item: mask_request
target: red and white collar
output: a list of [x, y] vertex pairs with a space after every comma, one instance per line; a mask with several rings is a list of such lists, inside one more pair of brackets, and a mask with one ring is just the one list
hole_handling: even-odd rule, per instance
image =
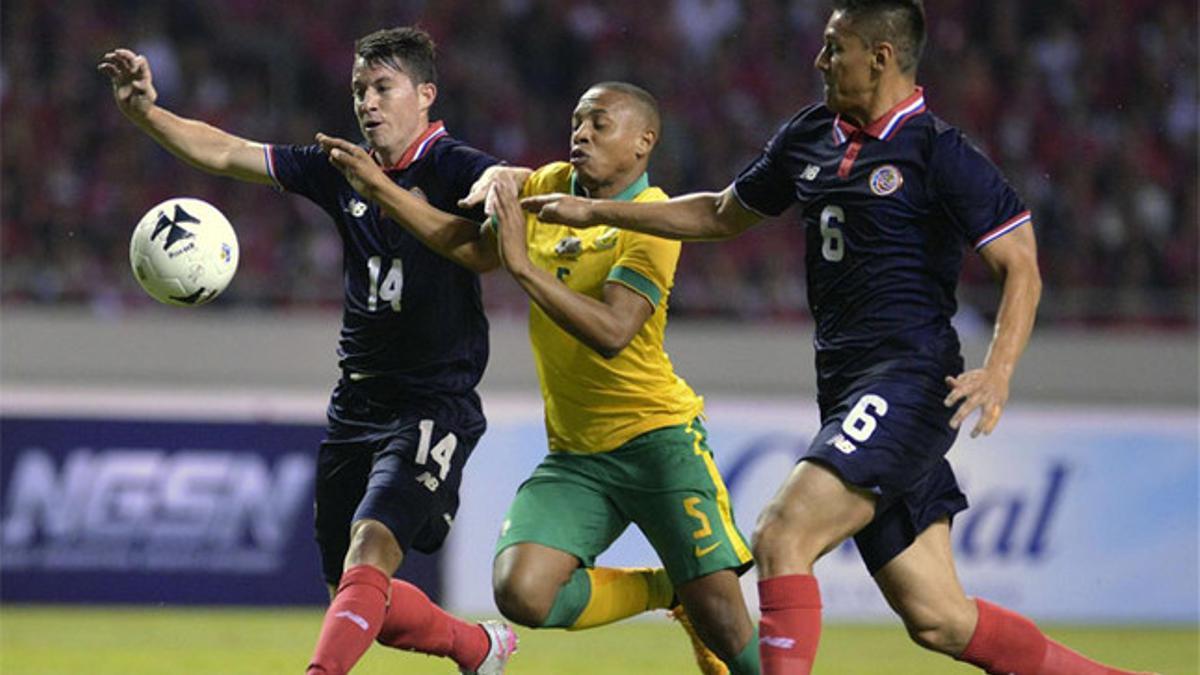
[[914, 93], [899, 103], [882, 116], [863, 128], [858, 127], [843, 119], [840, 114], [835, 119], [833, 127], [833, 133], [835, 145], [842, 145], [856, 132], [861, 132], [867, 135], [880, 140], [889, 140], [908, 119], [926, 111], [923, 87], [917, 86]]
[[[393, 165], [383, 167], [385, 171], [398, 171], [406, 169], [413, 163], [420, 159], [437, 140], [448, 135], [442, 120], [430, 123], [424, 132], [408, 146], [401, 158]], [[378, 153], [371, 151], [374, 158], [379, 161]]]

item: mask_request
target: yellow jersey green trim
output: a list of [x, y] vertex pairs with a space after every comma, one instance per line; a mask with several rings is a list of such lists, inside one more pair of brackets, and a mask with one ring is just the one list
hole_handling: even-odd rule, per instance
[[[648, 172], [643, 172], [640, 177], [619, 194], [611, 198], [613, 201], [631, 201], [635, 198], [643, 191], [649, 188]], [[572, 195], [581, 196], [589, 196], [584, 188], [576, 182], [577, 173], [572, 169], [570, 180], [570, 190]]]
[[618, 265], [612, 268], [607, 277], [607, 281], [620, 283], [643, 295], [650, 303], [653, 309], [657, 307], [662, 297], [662, 292], [650, 279], [638, 272], [629, 268]]

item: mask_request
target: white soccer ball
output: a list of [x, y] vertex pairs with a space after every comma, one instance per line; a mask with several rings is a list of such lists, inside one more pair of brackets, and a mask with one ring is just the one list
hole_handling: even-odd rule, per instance
[[228, 286], [237, 268], [239, 257], [239, 247], [235, 232], [227, 218], [215, 207], [200, 199], [184, 197], [169, 199], [153, 207], [142, 217], [132, 235], [130, 246], [130, 260], [135, 277], [148, 294], [162, 303], [185, 306], [199, 305], [211, 301]]

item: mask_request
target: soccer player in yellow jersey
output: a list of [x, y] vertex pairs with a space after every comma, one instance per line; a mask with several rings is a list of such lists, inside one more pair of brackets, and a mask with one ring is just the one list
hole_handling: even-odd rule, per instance
[[[750, 565], [751, 553], [734, 522], [729, 497], [706, 442], [702, 399], [675, 373], [663, 347], [667, 303], [681, 244], [605, 226], [577, 229], [543, 223], [521, 211], [517, 196], [562, 192], [640, 202], [666, 200], [665, 193], [649, 185], [646, 166], [660, 134], [660, 117], [654, 97], [634, 85], [608, 81], [585, 91], [573, 113], [570, 162], [555, 162], [532, 172], [514, 168], [475, 188], [468, 200], [486, 198], [493, 217], [481, 235], [477, 225], [440, 212], [382, 178], [377, 166], [353, 144], [319, 135], [332, 160], [364, 196], [380, 203], [389, 215], [436, 250], [468, 267], [483, 270], [502, 264], [531, 298], [529, 330], [543, 396], [550, 453], [519, 490], [501, 528], [493, 574], [496, 604], [507, 618], [530, 627], [589, 628], [680, 602], [704, 643], [735, 673], [759, 673], [757, 639], [736, 576]], [[664, 569], [599, 568], [594, 560], [632, 523], [640, 528], [662, 559]], [[722, 664], [700, 662], [706, 673], [727, 672]]]

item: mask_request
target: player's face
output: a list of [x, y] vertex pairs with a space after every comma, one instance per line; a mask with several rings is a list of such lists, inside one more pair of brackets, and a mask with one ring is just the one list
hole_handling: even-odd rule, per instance
[[[833, 13], [825, 29], [824, 44], [815, 61], [815, 66], [821, 73], [825, 82], [825, 100], [828, 107], [835, 112], [846, 114], [862, 109], [868, 108], [877, 85], [877, 75], [872, 66], [874, 55], [865, 42], [852, 28], [844, 13], [839, 11]], [[857, 120], [861, 123], [868, 123], [872, 120]]]
[[356, 60], [352, 73], [352, 90], [355, 113], [363, 136], [372, 148], [380, 152], [386, 162], [391, 163], [397, 161], [408, 146], [427, 126], [427, 114], [436, 90], [431, 83], [415, 85], [410, 77], [391, 64], [380, 62], [369, 64], [359, 56]]
[[593, 196], [606, 197], [605, 188], [615, 187], [614, 194], [624, 188], [622, 179], [635, 178], [632, 174], [641, 172], [650, 147], [646, 140], [647, 125], [643, 115], [623, 92], [594, 88], [587, 91], [580, 99], [573, 113], [570, 160], [579, 181]]

